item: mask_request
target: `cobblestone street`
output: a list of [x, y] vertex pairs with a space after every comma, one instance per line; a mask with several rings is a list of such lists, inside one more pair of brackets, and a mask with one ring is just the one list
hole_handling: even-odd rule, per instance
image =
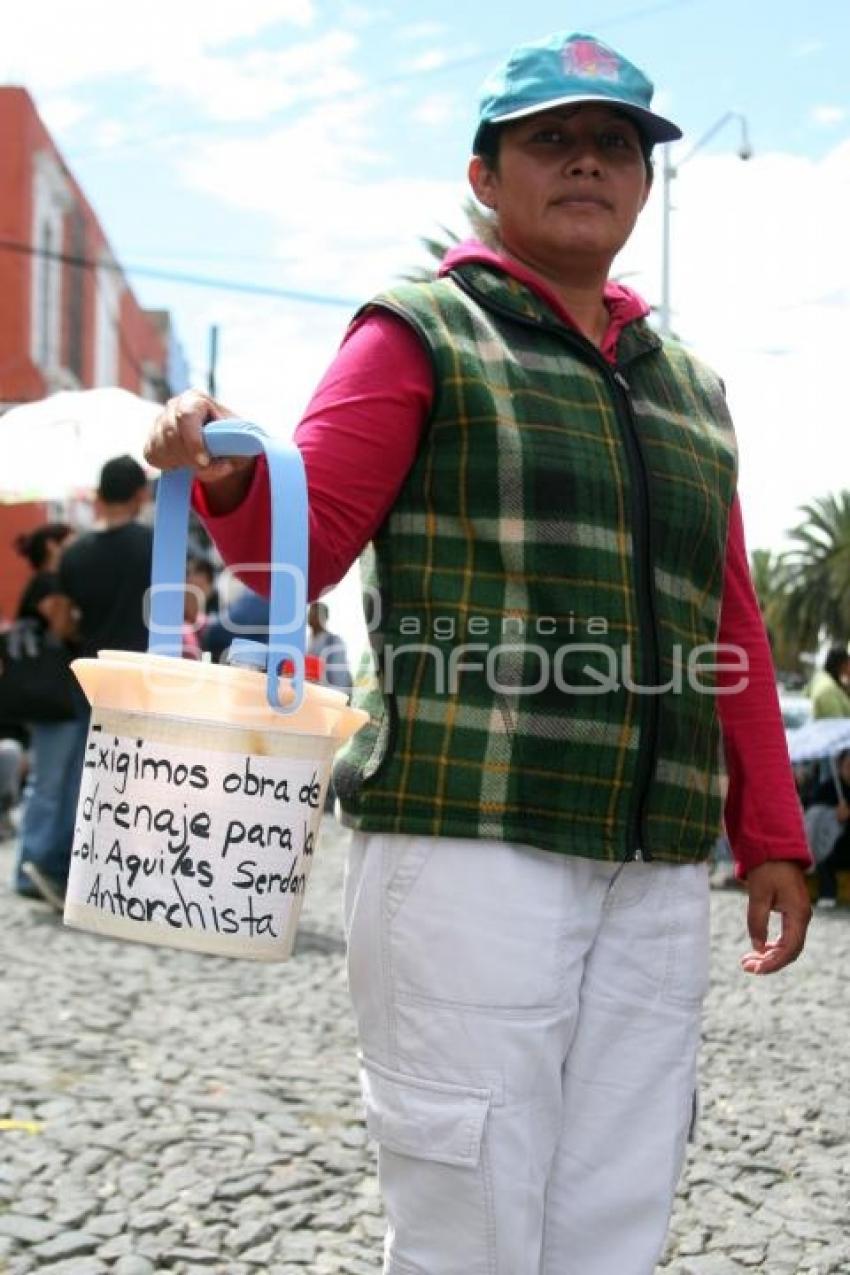
[[[296, 958], [288, 964], [268, 966], [121, 943], [64, 929], [54, 912], [10, 895], [11, 842], [0, 848], [0, 958], [3, 966], [0, 1065], [0, 1273], [16, 1275], [35, 1270], [65, 1275], [221, 1272], [230, 1275], [373, 1275], [380, 1270], [382, 1223], [372, 1164], [360, 1118], [353, 1025], [348, 1007], [339, 914], [346, 835], [326, 818], [303, 917]], [[807, 953], [797, 967], [771, 980], [752, 980], [738, 972], [737, 959], [746, 948], [744, 898], [736, 889], [713, 892], [714, 968], [702, 1057], [702, 1116], [680, 1190], [663, 1270], [671, 1275], [733, 1275], [741, 1270], [790, 1275], [849, 1273], [850, 1134], [847, 1059], [850, 1052], [850, 913], [845, 909], [814, 916]]]

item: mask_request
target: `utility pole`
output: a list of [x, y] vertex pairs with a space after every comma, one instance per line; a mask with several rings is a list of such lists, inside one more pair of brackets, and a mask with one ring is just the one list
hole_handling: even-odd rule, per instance
[[219, 330], [218, 325], [211, 325], [209, 332], [209, 354], [207, 384], [208, 394], [215, 399], [216, 393], [216, 373], [218, 353], [218, 334]]
[[672, 183], [681, 167], [719, 131], [729, 120], [737, 120], [740, 127], [740, 139], [737, 155], [743, 161], [749, 160], [753, 153], [749, 138], [747, 120], [741, 112], [728, 111], [711, 127], [675, 166], [672, 161], [670, 143], [664, 145], [662, 170], [663, 184], [662, 265], [661, 300], [659, 311], [659, 328], [662, 336], [671, 336], [671, 237]]

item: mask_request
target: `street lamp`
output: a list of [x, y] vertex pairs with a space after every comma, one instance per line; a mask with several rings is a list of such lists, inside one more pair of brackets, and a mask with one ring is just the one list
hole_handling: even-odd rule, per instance
[[731, 120], [737, 120], [740, 128], [739, 158], [746, 161], [752, 157], [752, 149], [749, 138], [746, 118], [738, 111], [728, 111], [704, 134], [677, 165], [672, 164], [669, 143], [664, 145], [663, 165], [662, 169], [663, 183], [662, 295], [659, 316], [660, 331], [663, 336], [671, 336], [670, 273], [671, 189], [673, 180], [681, 167]]

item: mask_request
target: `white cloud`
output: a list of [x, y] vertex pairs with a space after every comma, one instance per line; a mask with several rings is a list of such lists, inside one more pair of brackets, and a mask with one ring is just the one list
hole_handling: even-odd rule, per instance
[[314, 0], [240, 0], [236, 5], [227, 0], [151, 0], [143, 6], [118, 6], [111, 0], [78, 0], [73, 4], [61, 5], [52, 0], [34, 0], [16, 7], [14, 21], [6, 21], [3, 32], [2, 68], [9, 81], [24, 83], [37, 91], [54, 92], [61, 88], [138, 72], [149, 75], [165, 66], [177, 68], [183, 63], [187, 76], [199, 50], [213, 50], [281, 24], [303, 29], [311, 25], [315, 16]]
[[[850, 327], [850, 254], [846, 233], [850, 212], [850, 138], [819, 161], [787, 154], [757, 156], [746, 164], [729, 155], [698, 156], [681, 168], [673, 187], [671, 288], [675, 328], [691, 347], [724, 376], [740, 442], [742, 499], [751, 546], [778, 548], [801, 503], [848, 484], [849, 466], [834, 461], [846, 453], [850, 417], [830, 371], [845, 362], [846, 333]], [[661, 178], [639, 229], [617, 263], [617, 270], [636, 270], [635, 277], [626, 280], [656, 304], [660, 294]]]
[[432, 231], [435, 221], [458, 220], [464, 182], [382, 175], [382, 157], [372, 149], [368, 122], [372, 103], [365, 100], [341, 113], [330, 104], [317, 107], [286, 127], [257, 140], [211, 142], [196, 149], [183, 166], [183, 177], [191, 186], [236, 208], [267, 215], [276, 225], [280, 250], [296, 261], [286, 277], [290, 285], [365, 297], [386, 281], [387, 274], [404, 269], [418, 253], [418, 237]]
[[171, 93], [183, 96], [210, 117], [222, 120], [258, 120], [293, 105], [333, 98], [358, 89], [364, 81], [344, 64], [358, 45], [356, 38], [348, 32], [332, 31], [313, 41], [301, 42], [281, 50], [253, 50], [240, 55], [218, 56], [198, 50], [191, 57], [165, 61], [150, 70], [151, 81]]
[[411, 119], [429, 127], [440, 127], [449, 123], [458, 117], [460, 108], [457, 96], [450, 93], [435, 93], [424, 98], [411, 112]]
[[830, 127], [843, 123], [848, 118], [848, 111], [844, 108], [832, 105], [820, 105], [812, 108], [810, 115], [813, 122], [821, 126]]
[[407, 62], [401, 69], [406, 74], [412, 73], [416, 74], [436, 70], [442, 67], [458, 54], [446, 50], [432, 49]]
[[132, 133], [122, 121], [105, 119], [97, 122], [88, 135], [93, 149], [97, 151], [110, 151], [127, 143], [132, 137]]
[[39, 112], [42, 119], [51, 133], [58, 134], [72, 129], [92, 115], [91, 107], [70, 95], [56, 96], [43, 98], [39, 104]]
[[393, 33], [395, 39], [401, 42], [412, 42], [440, 37], [445, 34], [447, 28], [444, 23], [432, 21], [424, 21], [397, 28]]

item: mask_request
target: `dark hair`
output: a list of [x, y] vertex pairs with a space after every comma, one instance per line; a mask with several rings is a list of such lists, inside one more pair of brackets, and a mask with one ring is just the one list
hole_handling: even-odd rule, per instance
[[207, 577], [210, 582], [214, 581], [215, 575], [215, 568], [209, 558], [199, 554], [191, 554], [187, 560], [187, 569], [197, 574], [201, 574]]
[[850, 656], [848, 652], [847, 646], [839, 646], [837, 645], [830, 648], [827, 654], [824, 664], [824, 671], [832, 677], [835, 681], [839, 681], [841, 671], [846, 665]]
[[[484, 162], [488, 169], [495, 172], [498, 167], [501, 136], [505, 124], [498, 125], [488, 124], [483, 129], [475, 152]], [[654, 165], [652, 157], [653, 143], [648, 140], [639, 127], [635, 123], [639, 136], [641, 150], [648, 180], [652, 181], [654, 177]]]
[[28, 561], [34, 570], [41, 570], [47, 561], [49, 544], [62, 544], [73, 531], [70, 525], [59, 522], [43, 524], [31, 532], [18, 535], [13, 543], [16, 551]]
[[98, 486], [98, 495], [103, 502], [109, 504], [118, 504], [127, 502], [146, 486], [147, 478], [143, 467], [130, 455], [125, 454], [111, 459], [105, 463], [101, 471]]

